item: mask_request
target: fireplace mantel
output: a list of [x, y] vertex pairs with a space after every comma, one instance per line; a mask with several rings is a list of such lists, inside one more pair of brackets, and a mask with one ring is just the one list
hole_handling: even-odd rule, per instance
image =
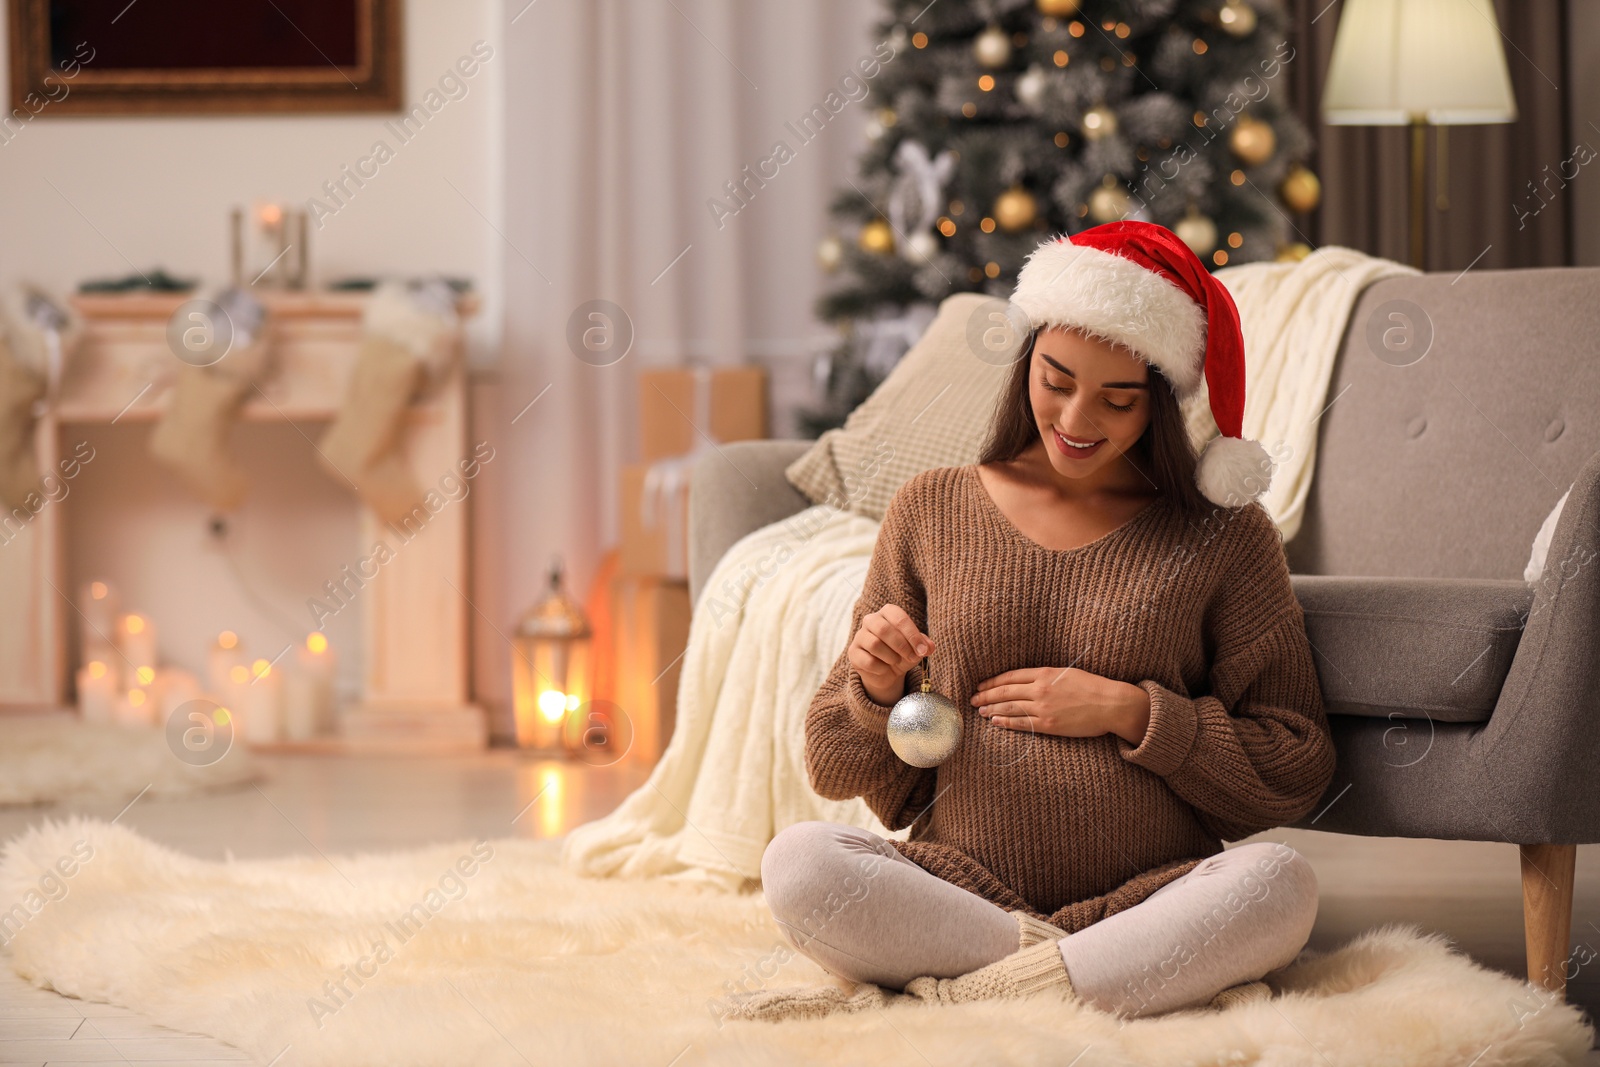
[[[341, 713], [342, 734], [334, 744], [349, 748], [434, 751], [486, 745], [487, 717], [469, 698], [467, 574], [467, 510], [452, 507], [432, 518], [426, 533], [372, 578], [361, 599], [365, 666], [360, 699]], [[85, 324], [84, 339], [64, 370], [59, 395], [36, 427], [41, 469], [56, 469], [63, 426], [156, 420], [166, 408], [180, 363], [167, 346], [167, 321], [189, 294], [95, 295], [72, 299]], [[67, 628], [76, 624], [77, 612], [66, 577], [65, 528], [69, 509], [46, 506], [0, 551], [0, 708], [61, 706], [67, 700]], [[265, 291], [257, 294], [267, 308], [273, 358], [240, 416], [248, 421], [330, 420], [339, 408], [359, 351], [366, 293]], [[459, 357], [450, 376], [431, 384], [410, 410], [405, 443], [407, 459], [420, 484], [429, 484], [468, 454], [466, 394]], [[382, 522], [363, 506], [361, 544], [370, 545], [382, 535]], [[457, 304], [463, 319], [477, 310], [477, 298], [467, 294]]]

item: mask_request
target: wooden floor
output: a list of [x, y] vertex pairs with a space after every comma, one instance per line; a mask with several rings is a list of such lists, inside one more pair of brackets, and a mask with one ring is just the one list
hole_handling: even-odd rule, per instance
[[[552, 837], [611, 810], [648, 775], [641, 767], [598, 769], [497, 751], [479, 755], [425, 759], [325, 756], [270, 756], [271, 779], [257, 786], [184, 800], [139, 799], [119, 821], [150, 838], [200, 857], [261, 858], [293, 853], [399, 849], [466, 837]], [[1514, 845], [1352, 838], [1307, 831], [1275, 831], [1259, 838], [1286, 841], [1306, 855], [1318, 873], [1321, 904], [1310, 947], [1329, 950], [1366, 929], [1390, 921], [1412, 922], [1449, 936], [1458, 947], [1484, 964], [1521, 976], [1523, 965], [1519, 862]], [[0, 964], [0, 1065], [102, 1063], [240, 1063], [244, 1055], [212, 1039], [170, 1032], [120, 1009], [72, 1000], [31, 988]], [[1600, 846], [1579, 848], [1573, 939], [1600, 950]], [[44, 819], [76, 812], [111, 819], [125, 802], [0, 810], [0, 841]], [[1600, 1019], [1600, 962], [1598, 957], [1571, 984], [1568, 997]], [[1598, 1052], [1588, 1067], [1600, 1067]]]

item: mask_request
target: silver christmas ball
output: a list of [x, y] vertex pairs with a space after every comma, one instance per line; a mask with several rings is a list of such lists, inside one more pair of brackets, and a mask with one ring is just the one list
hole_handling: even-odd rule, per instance
[[903, 256], [914, 263], [923, 264], [931, 260], [939, 251], [939, 243], [931, 231], [919, 231], [909, 235], [901, 251]]
[[962, 730], [962, 718], [960, 708], [946, 696], [933, 692], [925, 685], [922, 691], [906, 694], [893, 707], [887, 723], [888, 739], [893, 750], [908, 765], [925, 768], [936, 766], [950, 756], [960, 741]]
[[1047, 74], [1036, 64], [1029, 67], [1027, 71], [1016, 80], [1015, 91], [1018, 101], [1031, 108], [1036, 107], [1043, 97], [1047, 84]]
[[1012, 43], [1009, 35], [999, 26], [991, 25], [979, 34], [974, 41], [974, 55], [980, 65], [991, 69], [1003, 67], [1009, 62], [1012, 52]]

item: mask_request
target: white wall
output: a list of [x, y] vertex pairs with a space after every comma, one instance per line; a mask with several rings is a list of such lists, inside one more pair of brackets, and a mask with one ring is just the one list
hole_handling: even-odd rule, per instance
[[[213, 285], [226, 282], [229, 269], [228, 215], [232, 205], [272, 199], [303, 202], [384, 137], [396, 155], [310, 237], [314, 281], [355, 274], [441, 271], [473, 278], [488, 302], [471, 331], [474, 363], [492, 363], [500, 318], [500, 240], [493, 227], [500, 214], [498, 133], [504, 68], [499, 0], [408, 0], [405, 6], [406, 101], [414, 102], [481, 39], [496, 53], [411, 141], [402, 145], [383, 125], [390, 115], [128, 118], [38, 117], [0, 149], [0, 284], [24, 278], [64, 294], [86, 278], [124, 275], [154, 266]], [[143, 452], [149, 426], [117, 426], [95, 433], [102, 462], [69, 500], [71, 580], [103, 575], [122, 585], [128, 605], [149, 612], [164, 632], [162, 652], [168, 660], [193, 669], [203, 665], [205, 643], [223, 626], [234, 628], [254, 650], [281, 649], [286, 628], [255, 607], [206, 537], [207, 514], [165, 472], [151, 468]], [[306, 619], [305, 598], [350, 559], [356, 544], [356, 504], [311, 463], [310, 445], [290, 427], [242, 428], [233, 437], [257, 488], [235, 521], [236, 552], [247, 581], [283, 615]], [[333, 627], [345, 689], [355, 689], [361, 664], [352, 638]]]

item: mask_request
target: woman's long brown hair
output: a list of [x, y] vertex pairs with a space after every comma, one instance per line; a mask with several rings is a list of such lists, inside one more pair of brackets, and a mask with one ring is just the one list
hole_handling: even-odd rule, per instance
[[[1168, 379], [1154, 366], [1150, 366], [1148, 393], [1152, 411], [1149, 425], [1128, 454], [1130, 459], [1143, 470], [1168, 500], [1181, 511], [1192, 514], [1203, 513], [1210, 507], [1195, 483], [1197, 455], [1189, 437], [1178, 402]], [[977, 463], [988, 464], [1013, 460], [1040, 438], [1029, 398], [1029, 379], [1038, 331], [1034, 331], [1014, 366], [1011, 377], [996, 402], [988, 436]]]

